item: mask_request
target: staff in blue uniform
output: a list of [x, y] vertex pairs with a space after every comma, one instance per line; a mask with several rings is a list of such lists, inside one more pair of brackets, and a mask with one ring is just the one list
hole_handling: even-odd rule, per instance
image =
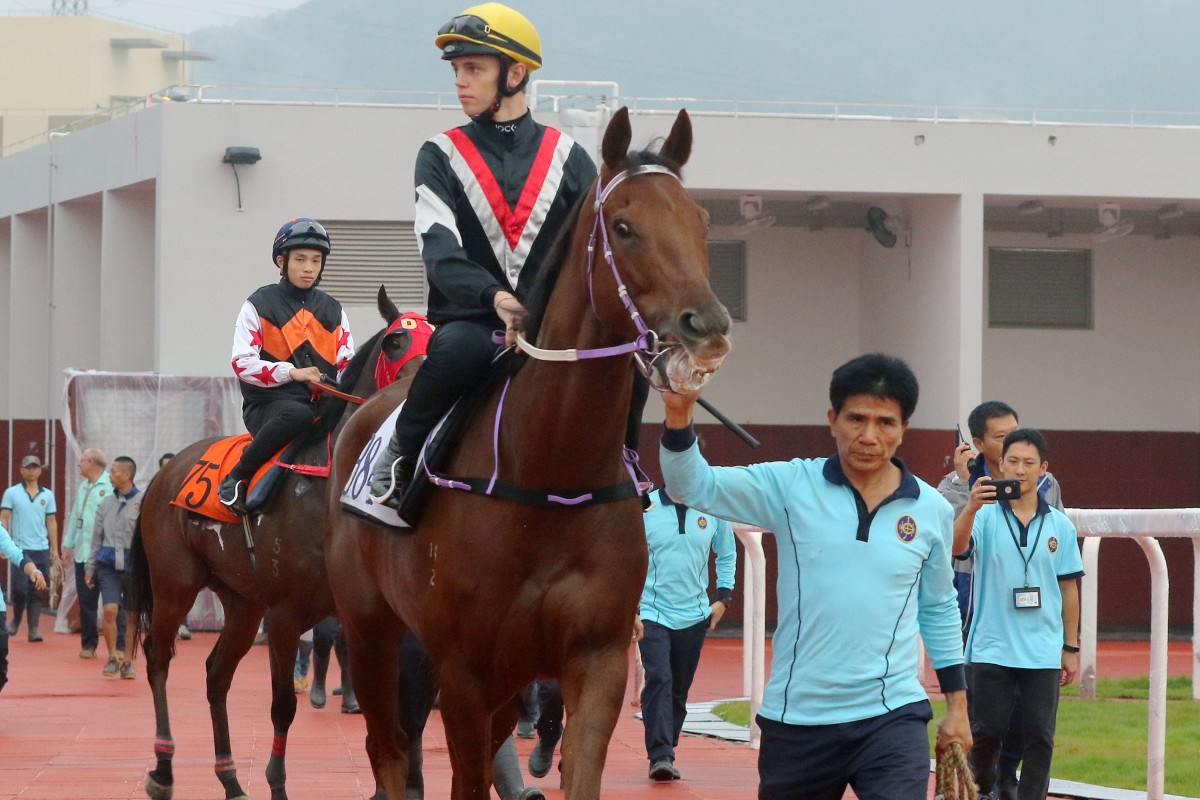
[[[658, 503], [644, 515], [649, 557], [647, 575], [635, 625], [646, 680], [641, 697], [650, 779], [663, 782], [681, 778], [675, 764], [675, 751], [686, 715], [687, 696], [698, 665], [706, 632], [715, 628], [731, 602], [736, 566], [735, 536], [729, 523], [676, 502], [663, 487], [657, 494]], [[715, 602], [708, 599], [710, 552], [716, 555], [717, 589]]]
[[924, 642], [949, 706], [937, 732], [938, 753], [955, 741], [969, 751], [972, 739], [967, 713], [960, 622], [951, 572], [952, 516], [950, 505], [895, 457], [918, 400], [918, 381], [904, 361], [881, 353], [857, 357], [833, 372], [827, 416], [838, 453], [829, 458], [799, 459], [731, 468], [711, 467], [699, 453], [691, 421], [697, 394], [664, 394], [666, 427], [660, 457], [666, 485], [680, 502], [706, 513], [756, 525], [775, 533], [778, 551], [778, 622], [773, 642], [773, 663], [758, 721], [762, 731], [759, 798], [840, 799], [849, 784], [861, 800], [925, 800], [928, 784], [927, 726], [933, 712], [918, 677], [918, 631]]
[[[14, 542], [5, 528], [0, 525], [0, 555], [19, 566], [26, 578], [40, 591], [46, 589], [46, 583], [44, 575], [33, 561], [28, 558]], [[7, 682], [8, 660], [8, 641], [9, 635], [7, 626], [0, 624], [0, 691]], [[2, 593], [0, 593], [0, 622], [6, 610]]]
[[1038, 484], [1047, 469], [1048, 443], [1039, 431], [1019, 428], [1006, 435], [1000, 465], [1003, 477], [1021, 481], [1021, 496], [996, 502], [996, 487], [983, 480], [975, 482], [966, 506], [954, 524], [955, 553], [974, 555], [974, 618], [966, 647], [971, 664], [972, 730], [978, 745], [970, 761], [981, 792], [990, 792], [995, 784], [1002, 737], [1007, 730], [1015, 701], [1021, 701], [1022, 769], [1017, 788], [1018, 800], [1041, 800], [1048, 791], [1060, 686], [1072, 683], [1078, 673], [1079, 593], [1077, 579], [1084, 574], [1074, 526], [1065, 515], [1038, 494]]

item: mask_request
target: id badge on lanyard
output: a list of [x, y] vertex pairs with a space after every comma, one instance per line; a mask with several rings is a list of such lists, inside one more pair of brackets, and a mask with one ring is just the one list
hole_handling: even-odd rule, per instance
[[1026, 557], [1006, 515], [1002, 508], [1002, 513], [1016, 549], [1023, 562], [1026, 583], [1023, 587], [1013, 589], [1013, 606], [1015, 610], [1041, 609], [1040, 587], [1032, 587], [1028, 585], [1029, 565], [1039, 545], [1045, 520], [1044, 516], [1040, 519], [1036, 538], [1031, 549], [1028, 557]]
[[1020, 610], [1027, 609], [1036, 609], [1041, 607], [1040, 587], [1013, 588], [1013, 603], [1014, 609]]

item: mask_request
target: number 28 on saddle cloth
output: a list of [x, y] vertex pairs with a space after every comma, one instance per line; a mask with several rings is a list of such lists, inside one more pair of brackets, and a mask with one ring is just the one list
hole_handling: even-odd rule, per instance
[[[209, 447], [199, 461], [193, 466], [171, 504], [222, 522], [239, 523], [241, 518], [219, 502], [217, 488], [221, 481], [237, 463], [244, 449], [251, 441], [252, 437], [248, 433], [219, 440]], [[278, 453], [256, 472], [249, 484], [247, 494], [252, 496], [255, 488], [274, 467], [280, 465], [282, 455], [291, 445]], [[316, 471], [321, 468], [307, 468]]]

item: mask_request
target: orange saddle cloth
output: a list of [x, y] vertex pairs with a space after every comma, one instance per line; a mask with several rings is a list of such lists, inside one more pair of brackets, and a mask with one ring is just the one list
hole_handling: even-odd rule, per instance
[[[239, 523], [241, 518], [219, 502], [217, 491], [219, 484], [238, 462], [244, 449], [251, 441], [252, 437], [248, 433], [219, 440], [209, 447], [201, 458], [192, 468], [171, 504], [222, 522]], [[271, 467], [275, 459], [271, 459], [252, 478], [249, 489], [253, 487]]]

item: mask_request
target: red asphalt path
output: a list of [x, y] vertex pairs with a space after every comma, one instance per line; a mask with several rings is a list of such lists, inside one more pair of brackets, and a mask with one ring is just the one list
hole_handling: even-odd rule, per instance
[[[44, 643], [28, 643], [23, 629], [10, 640], [9, 683], [0, 694], [0, 800], [30, 800], [144, 798], [143, 779], [153, 763], [154, 716], [143, 663], [137, 663], [138, 680], [107, 679], [100, 674], [104, 659], [79, 660], [79, 636], [49, 635]], [[756, 752], [743, 745], [685, 735], [676, 755], [684, 779], [667, 785], [648, 782], [641, 723], [634, 718], [632, 680], [609, 751], [603, 787], [604, 797], [667, 799], [753, 800], [757, 792]], [[340, 714], [337, 697], [324, 710], [314, 710], [302, 695], [287, 747], [290, 798], [369, 798], [375, 789], [364, 747], [365, 727], [361, 716]], [[197, 633], [191, 641], [179, 641], [169, 683], [175, 754], [176, 799], [183, 800], [222, 800], [224, 795], [214, 775], [211, 729], [204, 685], [204, 661], [217, 635]], [[254, 799], [270, 797], [263, 773], [271, 750], [270, 697], [266, 647], [254, 647], [239, 669], [228, 699], [234, 755], [243, 787]], [[697, 702], [742, 695], [741, 640], [709, 639], [689, 699]], [[432, 799], [449, 797], [450, 768], [440, 720], [435, 713], [426, 733], [426, 796]], [[1102, 642], [1098, 667], [1102, 678], [1148, 673], [1148, 643]], [[1191, 655], [1189, 642], [1172, 642], [1169, 673], [1189, 675]], [[562, 798], [553, 770], [548, 778], [536, 782], [526, 774], [527, 785], [542, 785], [550, 798]], [[533, 742], [517, 740], [523, 763]], [[337, 683], [337, 666], [331, 666], [330, 685]], [[43, 629], [53, 630], [53, 620], [47, 617]]]

